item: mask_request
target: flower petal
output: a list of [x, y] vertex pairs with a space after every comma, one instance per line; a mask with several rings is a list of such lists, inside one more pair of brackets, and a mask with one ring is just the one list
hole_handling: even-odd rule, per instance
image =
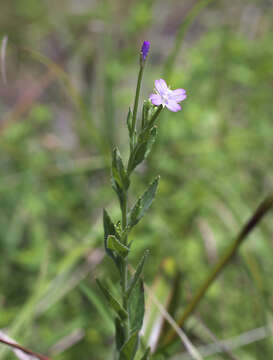
[[149, 98], [152, 103], [152, 104], [157, 106], [162, 104], [162, 99], [160, 95], [156, 94], [151, 94], [149, 97]]
[[157, 80], [155, 80], [155, 87], [157, 91], [161, 94], [163, 94], [167, 92], [168, 90], [167, 84], [166, 84], [165, 80], [161, 79]]
[[175, 102], [179, 102], [185, 100], [187, 98], [186, 91], [183, 89], [175, 89], [177, 90], [173, 90], [170, 96], [171, 99], [177, 101]]
[[181, 106], [174, 100], [169, 100], [166, 104], [166, 106], [169, 110], [173, 112], [177, 112], [177, 111], [181, 110]]

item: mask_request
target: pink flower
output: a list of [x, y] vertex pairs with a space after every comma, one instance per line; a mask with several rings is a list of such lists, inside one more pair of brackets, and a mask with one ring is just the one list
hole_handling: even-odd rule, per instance
[[176, 112], [180, 110], [181, 110], [181, 106], [178, 103], [186, 99], [187, 95], [186, 96], [186, 91], [183, 89], [179, 89], [171, 90], [163, 79], [158, 79], [160, 80], [155, 80], [155, 90], [156, 94], [151, 94], [149, 98], [153, 105], [159, 106], [160, 105], [166, 106], [170, 111]]

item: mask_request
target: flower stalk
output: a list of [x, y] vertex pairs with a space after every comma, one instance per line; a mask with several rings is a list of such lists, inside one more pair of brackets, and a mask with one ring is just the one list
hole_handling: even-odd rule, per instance
[[135, 131], [136, 124], [136, 120], [138, 107], [140, 91], [143, 74], [144, 69], [144, 65], [140, 65], [140, 67], [138, 77], [136, 90], [134, 104], [133, 110], [132, 127], [132, 131]]
[[148, 41], [144, 41], [141, 49], [140, 58], [140, 64], [138, 77], [136, 90], [134, 104], [133, 111], [132, 126], [132, 130], [134, 133], [136, 125], [136, 120], [138, 107], [140, 91], [143, 74], [146, 60], [147, 57], [150, 49], [150, 44]]

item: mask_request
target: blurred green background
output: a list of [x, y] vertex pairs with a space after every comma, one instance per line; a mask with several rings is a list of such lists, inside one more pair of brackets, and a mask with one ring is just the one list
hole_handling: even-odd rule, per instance
[[[102, 208], [106, 207], [116, 220], [120, 217], [117, 202], [110, 184], [110, 150], [117, 143], [125, 157], [127, 149], [126, 118], [128, 106], [132, 105], [138, 68], [138, 53], [143, 40], [151, 41], [151, 50], [142, 85], [142, 99], [147, 98], [153, 89], [154, 80], [163, 77], [172, 88], [183, 87], [189, 92], [182, 111], [176, 114], [165, 111], [160, 120], [158, 141], [147, 163], [138, 169], [133, 186], [135, 196], [142, 193], [144, 188], [158, 174], [162, 175], [157, 198], [147, 216], [132, 234], [135, 239], [132, 263], [134, 267], [145, 248], [149, 248], [151, 253], [145, 272], [145, 281], [163, 304], [175, 293], [172, 315], [177, 319], [220, 255], [225, 251], [264, 196], [272, 191], [273, 141], [273, 0], [204, 1], [182, 0], [91, 0], [65, 1], [9, 0], [0, 3], [0, 39], [9, 36], [5, 56], [7, 84], [0, 78], [0, 199], [0, 328], [23, 345], [59, 360], [112, 359], [113, 339], [112, 315], [94, 282], [95, 277], [105, 277], [114, 292], [118, 285], [118, 278], [110, 261], [104, 257], [102, 234]], [[231, 339], [254, 329], [254, 334], [247, 345], [240, 343], [228, 353], [213, 354], [205, 359], [273, 359], [273, 334], [265, 331], [259, 339], [258, 329], [272, 323], [273, 293], [273, 231], [272, 212], [243, 244], [236, 258], [216, 281], [186, 326], [185, 331], [196, 346], [213, 343], [216, 339]], [[145, 334], [147, 341], [156, 331], [154, 327], [163, 317], [147, 295]], [[0, 360], [14, 359], [16, 355], [0, 344]], [[175, 349], [178, 353], [186, 350], [180, 345]]]

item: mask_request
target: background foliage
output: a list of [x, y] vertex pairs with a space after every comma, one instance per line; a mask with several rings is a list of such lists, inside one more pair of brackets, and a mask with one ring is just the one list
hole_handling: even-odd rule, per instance
[[[189, 92], [181, 113], [175, 114], [165, 111], [160, 120], [158, 141], [147, 164], [139, 169], [133, 188], [136, 195], [159, 173], [161, 178], [158, 196], [150, 211], [149, 216], [134, 232], [135, 257], [131, 261], [136, 264], [144, 249], [149, 248], [151, 252], [145, 271], [145, 281], [165, 306], [171, 293], [175, 293], [176, 304], [170, 311], [177, 318], [210, 269], [266, 194], [272, 191], [273, 174], [272, 105], [273, 98], [272, 35], [273, 3], [269, 0], [228, 2], [223, 0], [207, 1], [116, 0], [44, 1], [25, 0], [0, 2], [0, 36], [8, 35], [6, 59], [7, 84], [0, 87], [0, 167], [1, 171], [0, 192], [0, 252], [0, 327], [21, 343], [59, 359], [111, 359], [112, 336], [111, 314], [94, 283], [95, 276], [107, 277], [110, 287], [115, 291], [117, 276], [109, 260], [103, 257], [102, 208], [106, 206], [116, 215], [118, 211], [110, 183], [109, 163], [112, 146], [117, 143], [124, 152], [126, 137], [126, 114], [134, 93], [139, 49], [143, 39], [151, 40], [152, 47], [143, 82], [143, 99], [151, 93], [155, 79], [165, 76], [173, 88], [182, 87]], [[185, 330], [196, 346], [212, 342], [199, 320], [208, 327], [218, 339], [230, 338], [272, 322], [272, 272], [273, 228], [270, 215], [240, 249], [239, 254], [212, 287], [198, 309], [197, 316], [191, 318]], [[270, 359], [273, 351], [272, 335], [268, 334], [265, 338], [231, 351], [241, 360]], [[161, 316], [151, 299], [147, 297], [147, 320], [145, 329], [147, 336], [155, 331], [152, 326]], [[0, 359], [13, 359], [14, 355], [1, 345]], [[226, 358], [226, 354], [206, 357], [211, 360]]]

